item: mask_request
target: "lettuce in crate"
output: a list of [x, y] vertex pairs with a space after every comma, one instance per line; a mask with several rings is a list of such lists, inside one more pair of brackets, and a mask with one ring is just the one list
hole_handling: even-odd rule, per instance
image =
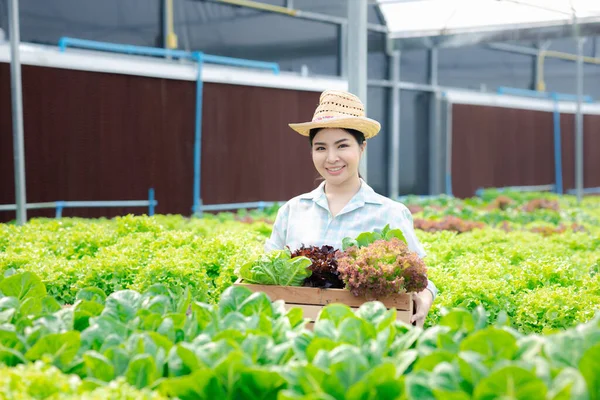
[[337, 253], [338, 271], [347, 288], [356, 296], [367, 297], [384, 297], [389, 295], [410, 292], [419, 292], [427, 288], [427, 269], [423, 260], [414, 252], [409, 249], [400, 230], [390, 230], [387, 225], [382, 232], [363, 233], [355, 240], [346, 240], [344, 250]]
[[292, 257], [304, 256], [310, 259], [312, 263], [309, 267], [312, 273], [309, 277], [305, 279], [303, 286], [322, 288], [344, 288], [344, 282], [340, 279], [337, 264], [336, 255], [337, 249], [328, 245], [324, 245], [320, 247], [316, 246], [304, 246], [292, 252]]
[[261, 255], [258, 259], [251, 261], [240, 266], [236, 271], [236, 275], [247, 283], [269, 285], [292, 286], [302, 286], [305, 279], [311, 276], [311, 270], [308, 268], [312, 262], [309, 258], [302, 256], [292, 257], [290, 250], [286, 248], [283, 250], [274, 250]]

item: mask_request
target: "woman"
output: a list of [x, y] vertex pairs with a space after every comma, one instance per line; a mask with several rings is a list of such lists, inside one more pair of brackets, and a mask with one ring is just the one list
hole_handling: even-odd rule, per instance
[[[315, 246], [330, 245], [338, 249], [342, 247], [342, 240], [346, 237], [356, 238], [361, 232], [378, 230], [389, 224], [391, 229], [402, 229], [410, 249], [423, 258], [426, 254], [414, 232], [412, 215], [405, 205], [375, 193], [359, 175], [359, 163], [366, 147], [366, 140], [375, 136], [380, 131], [380, 124], [376, 121], [365, 117], [364, 106], [358, 97], [346, 92], [330, 90], [322, 93], [319, 104], [311, 122], [288, 125], [300, 134], [309, 138], [314, 166], [324, 180], [315, 190], [293, 198], [280, 208], [274, 224], [272, 234], [265, 244], [265, 250], [269, 251], [289, 247], [292, 251], [304, 245]], [[430, 280], [427, 289], [415, 295], [416, 312], [410, 321], [421, 327], [437, 293], [435, 285]]]

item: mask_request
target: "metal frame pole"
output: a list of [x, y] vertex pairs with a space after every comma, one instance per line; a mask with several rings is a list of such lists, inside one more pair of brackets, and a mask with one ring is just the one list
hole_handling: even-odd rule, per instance
[[576, 120], [576, 167], [576, 190], [578, 203], [580, 203], [582, 199], [583, 189], [583, 155], [583, 118], [582, 109], [583, 87], [583, 50], [584, 38], [578, 36], [576, 39], [577, 43], [578, 56], [577, 61], [577, 71], [576, 75], [577, 79], [577, 97]]
[[389, 151], [390, 167], [388, 177], [389, 197], [394, 200], [399, 197], [400, 148], [400, 135], [401, 131], [400, 120], [401, 116], [400, 97], [400, 88], [397, 86], [400, 79], [400, 70], [401, 52], [396, 50], [392, 52], [390, 59], [390, 75], [393, 85], [390, 89], [391, 93], [390, 114], [391, 124], [391, 146], [389, 146]]
[[[349, 91], [359, 97], [365, 105], [365, 110], [367, 110], [367, 61], [368, 55], [367, 42], [368, 30], [367, 32], [368, 0], [352, 0], [348, 2], [348, 58], [347, 69], [348, 75]], [[365, 181], [367, 180], [367, 152], [365, 151], [360, 163], [359, 171]]]
[[19, 7], [18, 0], [8, 0], [8, 19], [11, 48], [11, 83], [12, 105], [13, 140], [15, 177], [16, 217], [17, 225], [23, 225], [27, 222], [25, 168], [24, 139], [22, 100], [21, 69], [19, 46], [20, 48]]

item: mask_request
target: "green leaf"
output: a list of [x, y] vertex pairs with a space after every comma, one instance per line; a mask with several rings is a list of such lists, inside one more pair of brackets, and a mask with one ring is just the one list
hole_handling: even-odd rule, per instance
[[392, 309], [388, 310], [380, 301], [370, 301], [362, 304], [356, 312], [356, 316], [365, 320], [373, 325], [378, 331], [383, 329], [393, 323], [396, 319], [396, 310]]
[[398, 374], [404, 374], [410, 369], [418, 358], [419, 354], [417, 350], [412, 349], [403, 352], [399, 354], [399, 355], [395, 357], [395, 361]]
[[94, 287], [88, 287], [81, 289], [77, 292], [76, 296], [76, 300], [84, 300], [98, 303], [104, 305], [107, 297], [104, 291], [98, 288]]
[[468, 333], [472, 332], [475, 328], [475, 322], [472, 315], [467, 311], [463, 309], [456, 309], [458, 310], [453, 310], [446, 315], [441, 318], [439, 325], [448, 326], [452, 331], [456, 331], [460, 330], [464, 331]]
[[343, 398], [343, 396], [351, 386], [360, 381], [369, 370], [369, 364], [364, 354], [356, 347], [344, 344], [335, 348], [329, 352], [329, 369], [331, 372], [331, 377], [324, 382], [324, 387], [327, 393], [331, 394], [339, 398]]
[[111, 362], [103, 355], [97, 352], [93, 351], [88, 351], [83, 354], [83, 360], [85, 365], [86, 371], [88, 376], [98, 379], [105, 382], [109, 382], [115, 378], [115, 370]]
[[590, 400], [596, 400], [600, 399], [600, 343], [586, 350], [579, 363], [579, 369], [587, 384], [590, 395]]
[[336, 328], [339, 326], [341, 322], [347, 318], [355, 318], [355, 315], [350, 307], [344, 304], [338, 303], [332, 303], [325, 306], [321, 311], [317, 319], [317, 322], [324, 320], [328, 320], [332, 322]]
[[171, 298], [163, 294], [145, 298], [142, 302], [141, 307], [142, 310], [147, 310], [152, 313], [162, 315], [170, 313], [172, 310]]
[[169, 377], [186, 376], [199, 369], [201, 365], [195, 353], [192, 345], [187, 343], [179, 343], [171, 348], [168, 357], [168, 363]]
[[10, 296], [15, 297], [22, 302], [27, 299], [31, 298], [36, 299], [43, 299], [46, 295], [46, 289], [40, 278], [36, 275], [30, 272], [25, 272], [13, 275], [6, 278], [0, 282], [0, 291], [6, 296]]
[[128, 383], [140, 389], [144, 388], [153, 384], [159, 377], [154, 358], [148, 354], [138, 354], [132, 358], [125, 373], [126, 379]]
[[329, 352], [339, 345], [335, 341], [328, 338], [323, 338], [317, 337], [310, 342], [306, 348], [306, 357], [308, 361], [313, 361], [316, 355], [320, 351]]
[[265, 335], [257, 335], [251, 334], [246, 337], [241, 344], [241, 348], [245, 354], [249, 356], [254, 364], [264, 364], [268, 362], [269, 358], [269, 354], [274, 346], [273, 338]]
[[590, 398], [586, 382], [579, 370], [570, 367], [567, 367], [560, 372], [553, 381], [549, 392], [547, 396], [548, 400], [589, 400], [593, 399], [593, 396]]
[[291, 254], [288, 249], [271, 251], [262, 255], [257, 259], [242, 265], [239, 269], [238, 274], [245, 282], [259, 284], [289, 286], [301, 286], [306, 278], [310, 277], [312, 272], [308, 267], [312, 264], [311, 260], [304, 256], [298, 256], [291, 259]]
[[[356, 241], [358, 243], [359, 247], [366, 247], [370, 244], [374, 242], [377, 238], [376, 234], [371, 232], [363, 232], [357, 236]], [[378, 236], [381, 238], [381, 235]]]
[[27, 359], [23, 355], [21, 351], [0, 345], [0, 364], [3, 364], [9, 367], [13, 367], [19, 364], [27, 364]]
[[0, 299], [0, 324], [10, 323], [17, 312], [20, 306], [19, 300], [15, 297], [4, 297]]
[[459, 352], [457, 360], [460, 374], [464, 381], [472, 389], [477, 385], [482, 378], [489, 375], [489, 371], [483, 362], [483, 357], [480, 353], [472, 352]]
[[410, 374], [406, 376], [405, 381], [407, 399], [412, 400], [436, 400], [436, 399], [429, 384], [428, 374], [424, 371], [418, 371]]
[[180, 377], [170, 378], [163, 380], [158, 387], [157, 391], [166, 396], [183, 400], [197, 400], [227, 399], [227, 394], [212, 370], [203, 368], [195, 371], [190, 375]]
[[105, 316], [113, 318], [118, 321], [126, 323], [132, 320], [136, 315], [141, 304], [142, 298], [140, 294], [132, 290], [123, 290], [112, 293], [106, 300], [105, 306], [100, 316]]
[[54, 334], [50, 334], [41, 338], [26, 352], [25, 356], [28, 360], [33, 361], [41, 359], [45, 355], [50, 356], [53, 364], [60, 368], [66, 367], [73, 359], [77, 353], [80, 347], [80, 333], [77, 331], [69, 331], [69, 332]]
[[510, 333], [494, 327], [490, 327], [483, 330], [478, 331], [468, 337], [460, 344], [460, 351], [473, 351], [482, 354], [489, 360], [507, 359], [511, 360], [518, 351], [516, 340]]
[[538, 378], [531, 372], [522, 368], [514, 366], [505, 366], [493, 372], [487, 377], [481, 380], [475, 389], [474, 395], [474, 399], [479, 400], [491, 400], [501, 398], [520, 400], [546, 400], [547, 388], [543, 381]]
[[249, 316], [258, 315], [262, 315], [270, 317], [273, 315], [273, 310], [272, 306], [271, 301], [265, 293], [261, 292], [257, 292], [252, 294], [243, 301], [240, 305], [238, 310], [242, 315]]
[[349, 248], [352, 247], [358, 247], [358, 244], [356, 240], [348, 237], [347, 237], [342, 240], [342, 251], [344, 251]]
[[41, 315], [43, 310], [42, 303], [41, 299], [29, 297], [21, 302], [21, 306], [19, 311], [22, 316], [26, 316], [37, 317]]
[[396, 369], [394, 365], [390, 363], [386, 363], [377, 366], [369, 371], [362, 380], [351, 386], [345, 396], [346, 400], [394, 400], [399, 398], [404, 392], [404, 380], [396, 378]]
[[245, 300], [253, 294], [251, 290], [245, 287], [241, 286], [230, 286], [221, 295], [218, 307], [219, 309], [219, 315], [222, 319], [224, 317], [229, 313], [238, 311]]
[[54, 313], [62, 309], [62, 307], [54, 297], [50, 296], [47, 296], [42, 299], [42, 314], [46, 314], [45, 315]]
[[92, 317], [98, 316], [103, 312], [104, 306], [98, 302], [86, 300], [80, 300], [75, 303], [74, 308], [74, 328], [77, 330], [82, 331], [89, 326], [89, 319]]
[[439, 364], [446, 362], [451, 362], [456, 358], [455, 354], [449, 352], [444, 350], [438, 350], [420, 358], [415, 365], [413, 370], [418, 371], [422, 370], [430, 372], [434, 370]]
[[545, 342], [543, 348], [544, 352], [551, 361], [556, 367], [570, 367], [577, 368], [583, 355], [585, 350], [583, 337], [577, 333], [572, 331], [567, 331], [562, 333], [549, 336], [545, 338]]
[[297, 307], [292, 307], [287, 311], [286, 315], [289, 320], [290, 324], [290, 327], [293, 328], [299, 326], [304, 320], [303, 314], [303, 310], [301, 308]]
[[234, 398], [247, 399], [277, 399], [278, 394], [286, 385], [286, 381], [279, 372], [269, 370], [264, 367], [254, 366], [253, 367], [245, 368], [240, 372], [239, 379], [235, 382]]
[[113, 366], [115, 370], [115, 375], [120, 376], [124, 375], [127, 368], [130, 360], [130, 356], [124, 348], [120, 347], [110, 347], [103, 352], [103, 355], [110, 361]]
[[0, 346], [2, 346], [20, 351], [25, 351], [26, 347], [15, 329], [15, 327], [11, 325], [0, 325]]
[[539, 355], [540, 355], [545, 341], [544, 338], [537, 335], [529, 335], [531, 336], [526, 336], [518, 340], [517, 343], [518, 349], [514, 357], [515, 359], [530, 360]]
[[338, 341], [341, 343], [347, 343], [359, 347], [365, 344], [369, 341], [376, 338], [377, 334], [375, 329], [372, 324], [354, 316], [341, 320], [338, 330], [339, 332]]

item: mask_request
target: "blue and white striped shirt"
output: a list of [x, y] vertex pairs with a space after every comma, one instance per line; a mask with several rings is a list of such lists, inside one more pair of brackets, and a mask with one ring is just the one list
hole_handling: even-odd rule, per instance
[[[347, 237], [356, 238], [361, 232], [370, 232], [376, 229], [383, 229], [388, 223], [391, 229], [400, 229], [406, 238], [409, 249], [417, 253], [421, 258], [425, 257], [426, 253], [414, 232], [413, 219], [409, 209], [401, 203], [378, 194], [361, 178], [361, 188], [348, 203], [336, 216], [332, 218], [324, 188], [325, 182], [321, 183], [315, 190], [295, 197], [290, 200], [279, 209], [273, 228], [272, 234], [265, 244], [265, 251], [284, 249], [286, 245], [293, 251], [303, 246], [318, 246], [329, 245], [341, 250], [343, 239]], [[427, 288], [432, 292], [434, 300], [437, 294], [437, 288], [430, 280]]]

